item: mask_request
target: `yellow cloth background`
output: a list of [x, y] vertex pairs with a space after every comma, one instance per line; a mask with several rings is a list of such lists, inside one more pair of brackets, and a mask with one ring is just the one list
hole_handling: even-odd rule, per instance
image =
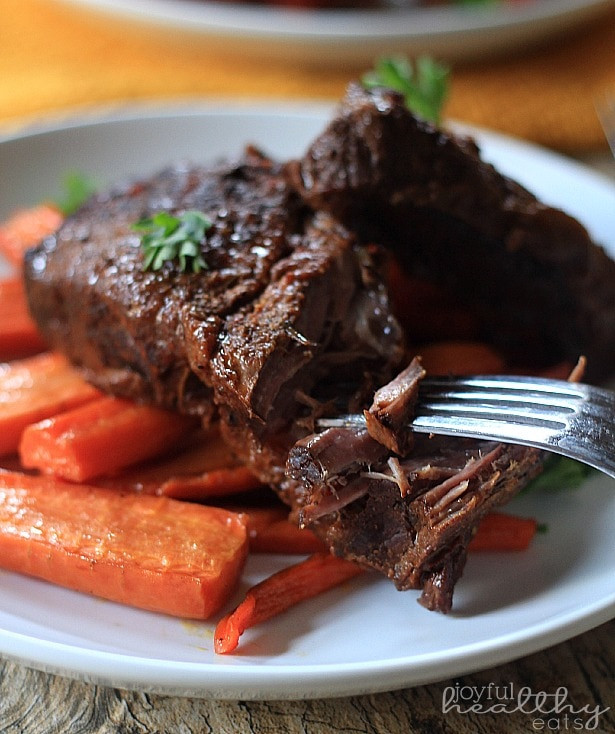
[[[0, 22], [0, 126], [6, 128], [50, 114], [72, 114], [92, 105], [121, 104], [132, 101], [234, 96], [245, 98], [339, 99], [348, 80], [359, 75], [365, 68], [311, 68], [305, 65], [225, 56], [210, 51], [205, 40], [187, 42], [172, 34], [135, 24], [126, 25], [79, 8], [48, 0], [0, 0], [2, 15]], [[543, 47], [505, 59], [453, 65], [452, 94], [445, 111], [448, 116], [502, 131], [572, 154], [582, 154], [607, 148], [595, 110], [595, 101], [610, 89], [615, 95], [615, 10], [595, 22]]]

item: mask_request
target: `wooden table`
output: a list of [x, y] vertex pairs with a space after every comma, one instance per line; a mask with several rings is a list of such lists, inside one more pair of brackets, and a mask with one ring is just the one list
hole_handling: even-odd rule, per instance
[[[394, 692], [337, 699], [294, 701], [224, 701], [171, 697], [90, 685], [35, 671], [13, 662], [0, 661], [0, 732], [9, 734], [97, 734], [186, 733], [323, 734], [339, 733], [426, 734], [444, 733], [475, 734], [487, 733], [510, 734], [539, 731], [573, 732], [591, 730], [580, 728], [580, 724], [598, 723], [594, 730], [603, 734], [615, 733], [615, 620], [567, 642], [509, 664], [452, 680]], [[518, 694], [525, 685], [535, 694], [542, 692], [552, 694], [563, 688], [566, 707], [561, 706], [559, 714], [513, 712], [464, 713], [453, 708], [449, 697], [458, 685], [467, 705], [483, 700], [483, 709], [488, 709], [487, 695], [479, 696], [482, 686], [500, 686], [501, 695], [515, 694], [508, 710], [516, 707]]]
[[[571, 640], [506, 665], [433, 684], [391, 692], [338, 699], [291, 701], [226, 701], [173, 697], [97, 686], [30, 669], [18, 663], [0, 658], [0, 734], [107, 734], [150, 734], [252, 732], [259, 734], [328, 734], [338, 732], [397, 734], [459, 734], [596, 731], [605, 734], [615, 733], [615, 619]], [[531, 712], [531, 702], [516, 710], [524, 686], [534, 695], [561, 693], [558, 713]], [[615, 162], [607, 157], [583, 161], [615, 179]], [[506, 711], [491, 710], [494, 704], [505, 699]], [[542, 706], [544, 711], [553, 711], [553, 697]], [[475, 703], [476, 712], [464, 712]], [[458, 707], [451, 697], [461, 691], [457, 698]]]

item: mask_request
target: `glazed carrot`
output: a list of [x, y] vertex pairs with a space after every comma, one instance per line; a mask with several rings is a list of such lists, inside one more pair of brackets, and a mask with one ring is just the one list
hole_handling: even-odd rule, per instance
[[251, 553], [308, 554], [327, 551], [324, 544], [310, 529], [301, 529], [289, 520], [289, 508], [280, 504], [266, 506], [226, 505], [229, 509], [240, 513], [247, 518], [248, 535]]
[[43, 351], [46, 347], [42, 337], [28, 310], [22, 278], [18, 276], [0, 280], [0, 360], [5, 361], [12, 359], [21, 358]]
[[[220, 436], [218, 426], [214, 425], [207, 429], [196, 428], [183, 438], [181, 442], [174, 450], [127, 468], [121, 472], [109, 477], [97, 478], [96, 485], [124, 491], [137, 491], [149, 494], [162, 494], [162, 486], [169, 482], [171, 488], [177, 480], [180, 484], [183, 480], [223, 469], [232, 469], [242, 466]], [[192, 497], [192, 499], [207, 499], [204, 497]]]
[[[325, 545], [311, 530], [299, 528], [285, 517], [276, 519], [269, 523], [258, 524], [253, 521], [253, 513], [248, 510], [248, 528], [250, 547], [251, 552], [261, 553], [308, 554], [327, 551]], [[288, 512], [282, 511], [287, 517]]]
[[477, 530], [468, 547], [469, 551], [522, 551], [527, 549], [536, 533], [538, 525], [536, 520], [502, 513], [490, 513], [483, 518]]
[[156, 493], [165, 496], [187, 500], [202, 500], [214, 497], [222, 497], [248, 491], [262, 486], [262, 482], [245, 466], [227, 467], [205, 472], [195, 476], [183, 477], [172, 477], [162, 483]]
[[497, 374], [505, 371], [505, 361], [492, 347], [481, 342], [469, 341], [440, 341], [424, 345], [419, 349], [423, 366], [429, 375], [443, 375], [454, 374], [458, 375], [477, 374]]
[[240, 637], [245, 630], [261, 623], [283, 612], [300, 602], [313, 597], [338, 585], [362, 572], [361, 568], [349, 561], [324, 553], [317, 553], [309, 556], [306, 560], [277, 572], [249, 590], [244, 599], [235, 610], [221, 619], [216, 627], [214, 635], [214, 651], [219, 654], [229, 653], [236, 649]]
[[509, 373], [542, 377], [554, 379], [567, 380], [569, 377], [574, 367], [572, 363], [567, 361], [563, 361], [556, 364], [551, 365], [547, 367], [533, 368], [516, 367], [508, 371], [511, 372]]
[[279, 504], [270, 505], [255, 507], [242, 505], [238, 506], [231, 505], [232, 509], [246, 516], [247, 520], [248, 535], [251, 542], [259, 534], [263, 532], [266, 528], [279, 521], [287, 519], [289, 510], [286, 506]]
[[91, 479], [96, 485], [127, 491], [134, 491], [196, 501], [205, 500], [215, 497], [220, 498], [253, 490], [263, 485], [247, 467], [241, 465], [220, 436], [216, 425], [207, 430], [193, 429], [182, 441], [182, 445], [173, 453], [165, 452], [163, 456], [154, 456], [149, 460], [112, 476]]
[[143, 495], [125, 494], [105, 489], [67, 483], [52, 477], [0, 472], [0, 564], [3, 568], [37, 577], [71, 589], [141, 608], [187, 618], [206, 619], [220, 609], [234, 589], [246, 557], [248, 545], [244, 517], [222, 509]]
[[18, 266], [22, 264], [25, 251], [36, 244], [46, 236], [54, 232], [62, 224], [63, 216], [55, 205], [45, 203], [26, 209], [21, 209], [13, 213], [11, 217], [0, 225], [0, 251], [9, 261]]
[[181, 450], [149, 464], [135, 469], [135, 475], [152, 482], [161, 483], [172, 477], [191, 476], [224, 468], [239, 467], [240, 463], [221, 437], [218, 425], [214, 424], [206, 429], [200, 428], [191, 432], [189, 437], [182, 443]]
[[135, 404], [131, 401], [109, 396], [103, 396], [91, 402], [29, 426], [23, 432], [19, 447], [19, 452], [23, 466], [75, 481], [87, 481], [99, 475], [112, 474], [125, 467], [170, 449], [196, 425], [194, 419], [155, 407]]
[[5, 455], [16, 451], [23, 431], [28, 425], [91, 400], [102, 394], [83, 380], [79, 374], [70, 366], [64, 357], [54, 353], [43, 353], [32, 357], [0, 365], [0, 455]]

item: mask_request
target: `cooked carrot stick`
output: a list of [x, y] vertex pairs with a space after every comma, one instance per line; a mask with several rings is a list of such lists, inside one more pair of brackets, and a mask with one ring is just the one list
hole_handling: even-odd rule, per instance
[[493, 512], [486, 515], [480, 523], [477, 530], [468, 547], [468, 551], [522, 551], [528, 548], [537, 531], [538, 524], [535, 519]]
[[275, 504], [255, 507], [242, 505], [238, 506], [231, 505], [232, 509], [246, 516], [247, 520], [248, 534], [250, 541], [254, 539], [268, 527], [279, 521], [285, 520], [288, 516], [289, 508], [281, 504]]
[[182, 617], [204, 619], [218, 611], [235, 587], [247, 554], [247, 536], [244, 518], [227, 510], [143, 495], [117, 493], [111, 490], [67, 483], [52, 477], [0, 472], [0, 567], [34, 576], [68, 588], [137, 607]]
[[279, 571], [250, 589], [243, 600], [235, 610], [221, 619], [216, 627], [214, 635], [214, 651], [219, 654], [229, 653], [236, 649], [240, 637], [245, 630], [261, 623], [283, 612], [300, 602], [313, 597], [338, 585], [362, 572], [361, 568], [349, 561], [324, 553], [316, 553], [299, 563]]
[[564, 361], [551, 365], [547, 367], [535, 368], [537, 367], [529, 368], [517, 367], [513, 370], [509, 370], [514, 374], [525, 374], [554, 379], [567, 380], [574, 368], [574, 364], [568, 361]]
[[11, 278], [0, 280], [0, 360], [4, 361], [29, 356], [42, 351], [46, 348], [44, 341], [36, 325], [30, 315], [27, 306], [23, 282], [19, 275]]
[[472, 341], [440, 341], [421, 346], [419, 350], [422, 360], [422, 364], [429, 375], [443, 375], [454, 374], [458, 375], [477, 374], [495, 374], [505, 372], [505, 362], [495, 349], [484, 343]]
[[246, 516], [247, 522], [250, 551], [256, 553], [307, 554], [327, 551], [325, 544], [309, 529], [301, 529], [289, 520], [289, 508], [281, 504], [259, 506], [235, 505], [224, 505]]
[[295, 554], [306, 554], [327, 551], [324, 544], [309, 528], [302, 529], [286, 519], [275, 522], [250, 538], [250, 548], [251, 552], [268, 553]]
[[29, 426], [23, 431], [19, 448], [20, 457], [24, 467], [32, 468], [77, 482], [86, 481], [101, 475], [112, 474], [125, 467], [170, 449], [196, 425], [193, 418], [151, 406], [139, 405], [131, 401], [109, 396], [103, 396], [91, 402]]
[[9, 261], [18, 266], [22, 264], [25, 251], [36, 244], [46, 236], [54, 232], [61, 224], [63, 216], [57, 207], [51, 204], [44, 203], [27, 209], [21, 209], [13, 213], [11, 217], [0, 225], [0, 251]]
[[83, 380], [79, 374], [70, 366], [65, 358], [56, 353], [45, 353], [21, 360], [0, 364], [0, 455], [5, 455], [16, 451], [23, 431], [28, 425], [98, 397], [101, 393]]
[[225, 497], [249, 491], [263, 486], [261, 481], [246, 467], [241, 465], [220, 436], [219, 429], [215, 425], [208, 430], [194, 429], [185, 437], [179, 450], [159, 456], [154, 456], [148, 461], [109, 477], [99, 477], [90, 479], [97, 485], [127, 491], [134, 491], [196, 501]]
[[273, 519], [268, 523], [254, 522], [254, 514], [261, 510], [251, 511], [247, 510], [250, 548], [251, 552], [261, 553], [308, 554], [327, 551], [325, 544], [308, 528], [302, 529], [287, 519], [288, 511], [280, 511], [286, 516]]
[[[162, 488], [168, 481], [170, 491], [177, 490], [180, 495], [179, 484], [188, 479], [225, 469], [233, 469], [243, 466], [221, 438], [218, 427], [216, 424], [207, 429], [198, 428], [191, 431], [174, 450], [152, 458], [126, 469], [119, 473], [109, 477], [97, 478], [96, 485], [127, 491], [137, 491], [149, 494], [162, 494]], [[196, 491], [190, 499], [208, 499], [204, 496], [197, 496]], [[187, 488], [186, 494], [190, 493], [191, 486]], [[237, 475], [234, 480], [241, 479], [241, 475]]]
[[208, 471], [192, 477], [172, 477], [163, 482], [156, 493], [177, 499], [192, 500], [200, 500], [237, 494], [261, 487], [262, 483], [245, 465], [237, 467], [227, 467]]
[[171, 477], [192, 476], [219, 469], [237, 467], [242, 465], [221, 437], [218, 425], [214, 424], [208, 428], [193, 431], [182, 445], [180, 450], [157, 461], [135, 468], [134, 473], [142, 479], [160, 484]]

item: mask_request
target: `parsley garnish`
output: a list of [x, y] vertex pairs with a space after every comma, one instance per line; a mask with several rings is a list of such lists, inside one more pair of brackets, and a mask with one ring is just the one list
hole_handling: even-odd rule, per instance
[[384, 57], [377, 62], [374, 69], [364, 74], [362, 78], [363, 85], [369, 89], [376, 87], [387, 87], [403, 94], [406, 106], [414, 113], [423, 118], [436, 124], [440, 122], [442, 108], [448, 93], [450, 71], [448, 67], [428, 57], [419, 57], [414, 64], [405, 57]]
[[212, 222], [203, 214], [197, 211], [187, 211], [177, 216], [161, 211], [149, 218], [145, 218], [132, 225], [135, 230], [143, 232], [141, 244], [144, 254], [143, 269], [156, 271], [162, 268], [165, 262], [178, 261], [180, 270], [196, 273], [208, 267], [200, 252], [200, 245], [204, 238], [205, 232], [212, 226]]
[[63, 181], [64, 193], [55, 203], [62, 213], [67, 216], [75, 212], [98, 188], [93, 179], [78, 171], [70, 171], [65, 176]]
[[551, 454], [545, 463], [543, 472], [530, 482], [523, 491], [555, 491], [577, 489], [595, 471], [587, 465], [558, 454]]

